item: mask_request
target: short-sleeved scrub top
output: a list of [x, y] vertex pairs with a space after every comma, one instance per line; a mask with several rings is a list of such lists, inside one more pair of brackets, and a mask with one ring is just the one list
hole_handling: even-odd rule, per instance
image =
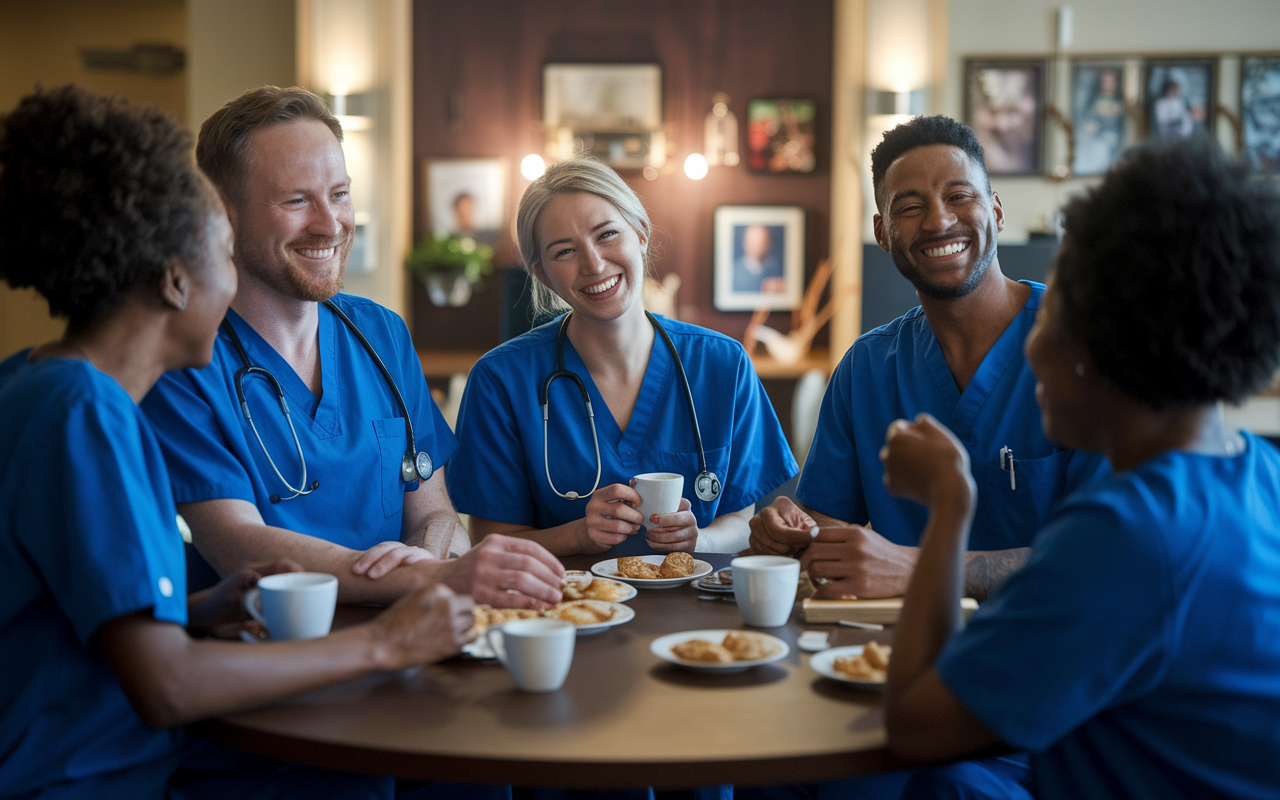
[[1045, 286], [1031, 282], [1029, 300], [985, 356], [963, 393], [958, 390], [939, 344], [921, 307], [858, 338], [835, 370], [823, 400], [815, 435], [797, 490], [797, 499], [816, 511], [857, 525], [869, 522], [876, 532], [898, 545], [916, 546], [928, 516], [924, 505], [890, 495], [882, 483], [883, 469], [879, 456], [890, 422], [928, 412], [949, 428], [967, 448], [979, 494], [969, 547], [975, 551], [1026, 547], [1048, 517], [1053, 502], [1109, 470], [1102, 456], [1058, 447], [1045, 438], [1035, 397], [1035, 380], [1026, 363], [1022, 345], [1033, 324]]
[[1108, 476], [1065, 499], [1033, 543], [1029, 562], [1003, 585], [946, 644], [936, 665], [941, 679], [969, 710], [1007, 743], [1030, 752], [1037, 798], [1277, 797], [1280, 778], [1280, 455], [1271, 444], [1246, 434], [1246, 452], [1229, 458], [1168, 451], [1127, 472]]
[[161, 449], [145, 417], [120, 385], [85, 361], [53, 358], [28, 363], [25, 350], [0, 365], [0, 588], [0, 798], [24, 794], [57, 784], [64, 790], [111, 775], [113, 796], [145, 797], [157, 793], [176, 764], [180, 732], [149, 730], [129, 703], [94, 637], [105, 622], [148, 609], [157, 620], [186, 625], [185, 556]]
[[[637, 473], [670, 472], [684, 475], [684, 491], [700, 528], [709, 525], [717, 516], [747, 508], [798, 471], [773, 409], [742, 346], [726, 336], [695, 326], [659, 317], [683, 363], [696, 407], [708, 467], [724, 485], [719, 498], [707, 503], [696, 497], [693, 484], [699, 470], [691, 416], [676, 364], [661, 338], [656, 336], [637, 401], [625, 432], [618, 426], [579, 355], [566, 337], [563, 350], [565, 367], [582, 378], [591, 397], [602, 465], [600, 487], [629, 482]], [[584, 518], [587, 499], [567, 500], [552, 492], [544, 465], [543, 428], [539, 391], [546, 377], [556, 369], [556, 340], [562, 317], [489, 351], [476, 365], [469, 376], [458, 419], [460, 447], [447, 473], [449, 493], [460, 512], [500, 522], [550, 528]], [[579, 388], [565, 377], [552, 383], [549, 399], [548, 454], [551, 478], [560, 492], [586, 494], [593, 486], [597, 467], [590, 423]], [[603, 554], [604, 558], [653, 552], [640, 532]]]
[[[405, 425], [392, 391], [367, 352], [343, 322], [323, 305], [318, 311], [322, 391], [318, 398], [280, 355], [233, 310], [227, 313], [253, 364], [270, 370], [282, 386], [305, 458], [307, 482], [319, 481], [319, 488], [307, 495], [272, 503], [271, 495], [290, 495], [273, 470], [238, 404], [234, 375], [244, 365], [225, 332], [219, 332], [210, 366], [166, 373], [141, 404], [157, 431], [171, 474], [176, 502], [189, 503], [220, 499], [240, 499], [256, 504], [266, 524], [310, 535], [359, 551], [400, 538], [404, 492], [416, 490], [418, 482], [402, 482], [400, 469], [407, 443]], [[437, 469], [452, 456], [458, 444], [429, 394], [418, 357], [402, 320], [389, 310], [362, 298], [339, 294], [332, 300], [352, 319], [381, 357], [402, 394], [412, 419], [418, 451], [428, 453]], [[297, 449], [273, 387], [263, 377], [248, 375], [242, 383], [251, 415], [268, 452], [286, 479], [296, 488], [302, 478]]]

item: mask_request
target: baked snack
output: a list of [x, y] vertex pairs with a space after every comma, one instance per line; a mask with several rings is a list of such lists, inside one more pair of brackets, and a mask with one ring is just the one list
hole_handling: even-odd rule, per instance
[[543, 616], [542, 612], [532, 609], [500, 609], [491, 607], [487, 605], [476, 605], [473, 609], [474, 624], [477, 632], [482, 633], [490, 626], [500, 625], [506, 622], [519, 619], [529, 619]]
[[620, 576], [633, 579], [659, 579], [661, 575], [659, 566], [645, 562], [641, 556], [630, 556], [617, 559], [617, 568]]
[[608, 602], [617, 602], [626, 594], [626, 586], [617, 582], [605, 579], [596, 578], [587, 582], [575, 581], [566, 579], [562, 585], [562, 594], [568, 600], [592, 599]]
[[693, 574], [695, 567], [694, 559], [690, 554], [683, 552], [669, 553], [664, 559], [659, 569], [660, 577], [665, 579], [686, 577]]
[[836, 671], [856, 680], [870, 682], [882, 682], [886, 679], [888, 661], [892, 647], [879, 645], [876, 641], [872, 641], [865, 646], [862, 654], [856, 657], [835, 659], [832, 668]]
[[734, 660], [733, 654], [722, 645], [712, 643], [702, 639], [692, 639], [673, 646], [671, 650], [674, 655], [684, 660], [711, 663], [728, 663]]
[[748, 661], [766, 658], [776, 653], [781, 649], [773, 642], [758, 633], [743, 631], [741, 632], [731, 632], [725, 635], [722, 646], [732, 654], [735, 661]]
[[603, 604], [599, 605], [589, 601], [579, 601], [559, 604], [550, 611], [553, 615], [563, 620], [571, 622], [577, 625], [591, 625], [605, 622], [613, 617], [614, 611], [612, 607]]

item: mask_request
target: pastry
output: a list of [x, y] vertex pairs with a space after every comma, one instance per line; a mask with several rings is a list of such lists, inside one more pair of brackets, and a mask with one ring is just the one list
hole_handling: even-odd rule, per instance
[[702, 639], [692, 639], [673, 646], [671, 650], [674, 655], [684, 660], [711, 663], [728, 663], [734, 660], [733, 654], [722, 645], [712, 643]]
[[723, 647], [730, 652], [736, 661], [750, 661], [766, 658], [778, 652], [780, 648], [774, 643], [759, 634], [745, 631], [741, 632], [731, 632], [726, 635], [723, 641]]
[[660, 577], [665, 579], [686, 577], [693, 574], [695, 570], [695, 564], [692, 556], [685, 552], [669, 553], [664, 559], [660, 568]]

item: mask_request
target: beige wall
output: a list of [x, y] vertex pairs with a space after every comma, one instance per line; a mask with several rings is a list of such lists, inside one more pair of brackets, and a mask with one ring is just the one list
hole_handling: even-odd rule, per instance
[[[1049, 57], [1056, 39], [1055, 11], [1064, 4], [1072, 7], [1074, 19], [1073, 44], [1063, 55], [1192, 55], [1280, 50], [1280, 1], [1267, 0], [1019, 0], [950, 0], [949, 31], [949, 69], [944, 88], [944, 113], [960, 118], [963, 112], [961, 89], [964, 58], [1001, 55]], [[1007, 222], [1001, 241], [1021, 242], [1042, 220], [1096, 180], [1075, 179], [1057, 183], [1041, 177], [1013, 178], [993, 178], [993, 188], [1001, 194]], [[1229, 58], [1219, 66], [1218, 99], [1231, 110], [1238, 110], [1238, 61]], [[1061, 62], [1055, 105], [1069, 114], [1067, 62]], [[1063, 138], [1056, 134], [1050, 139], [1049, 164], [1065, 161]], [[1219, 116], [1216, 133], [1229, 151], [1234, 146], [1229, 124]]]
[[[0, 112], [10, 109], [38, 84], [51, 87], [73, 82], [100, 93], [118, 93], [134, 102], [155, 104], [183, 120], [187, 112], [185, 74], [162, 77], [116, 71], [88, 71], [82, 64], [79, 53], [81, 47], [126, 49], [137, 43], [165, 43], [184, 48], [186, 44], [186, 15], [183, 0], [112, 0], [111, 4], [92, 0], [42, 0], [33, 3], [4, 0], [0, 2]], [[61, 336], [63, 322], [49, 318], [46, 303], [30, 290], [15, 291], [0, 282], [0, 358], [20, 349]]]
[[187, 119], [193, 130], [225, 103], [247, 90], [268, 84], [288, 86], [296, 83], [295, 0], [187, 0], [187, 34], [190, 43], [188, 81], [190, 115]]

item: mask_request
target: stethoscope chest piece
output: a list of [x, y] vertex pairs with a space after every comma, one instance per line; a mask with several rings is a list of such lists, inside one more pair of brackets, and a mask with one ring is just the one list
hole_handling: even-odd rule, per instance
[[722, 487], [720, 480], [713, 472], [703, 470], [697, 477], [695, 481], [695, 492], [699, 499], [705, 502], [713, 502], [719, 497]]
[[424, 481], [429, 480], [433, 472], [433, 463], [429, 454], [424, 451], [417, 451], [416, 462], [412, 461], [406, 456], [402, 465], [402, 471], [411, 477], [405, 477], [406, 483], [416, 479], [420, 479]]

